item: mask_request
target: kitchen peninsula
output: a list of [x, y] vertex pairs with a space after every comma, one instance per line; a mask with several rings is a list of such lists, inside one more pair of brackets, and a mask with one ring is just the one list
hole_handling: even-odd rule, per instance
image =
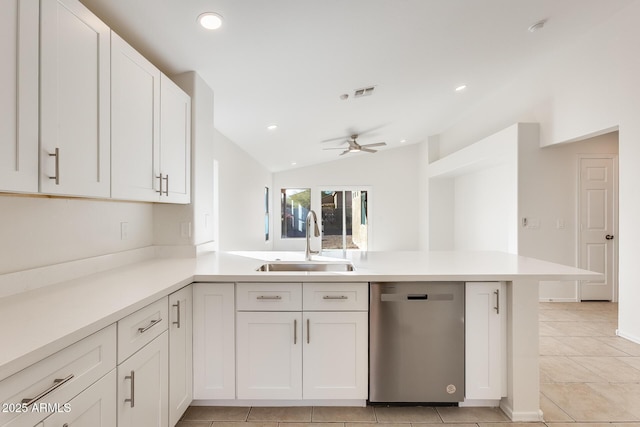
[[[538, 281], [543, 280], [580, 280], [597, 279], [600, 274], [538, 260], [499, 252], [373, 252], [348, 255], [348, 259], [355, 267], [355, 271], [295, 272], [258, 271], [263, 264], [272, 261], [303, 261], [305, 254], [290, 252], [246, 252], [224, 253], [208, 252], [193, 258], [154, 258], [81, 277], [67, 277], [55, 284], [56, 275], [50, 276], [51, 285], [36, 289], [37, 283], [44, 275], [41, 271], [31, 275], [27, 272], [0, 276], [0, 286], [16, 280], [24, 282], [22, 292], [0, 298], [0, 323], [11, 326], [4, 329], [0, 337], [3, 343], [0, 354], [0, 401], [12, 396], [20, 390], [7, 390], [13, 378], [31, 366], [62, 351], [69, 346], [117, 323], [159, 300], [193, 283], [264, 283], [265, 288], [276, 283], [306, 283], [421, 282], [501, 282], [506, 290], [506, 322], [505, 333], [506, 359], [503, 363], [505, 388], [499, 405], [514, 421], [540, 421], [538, 363]], [[319, 256], [316, 260], [337, 261], [331, 258]], [[470, 404], [483, 404], [478, 400]]]

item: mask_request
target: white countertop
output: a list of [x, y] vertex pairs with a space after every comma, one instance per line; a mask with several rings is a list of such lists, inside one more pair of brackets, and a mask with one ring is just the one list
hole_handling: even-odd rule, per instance
[[[356, 272], [260, 272], [255, 270], [266, 261], [279, 260], [304, 260], [304, 254], [293, 252], [251, 252], [217, 253], [211, 252], [195, 258], [170, 259], [162, 258], [142, 262], [35, 290], [0, 298], [0, 322], [3, 326], [0, 338], [0, 380], [73, 343], [162, 297], [193, 282], [262, 282], [291, 281], [295, 282], [398, 281], [512, 281], [520, 279], [551, 280], [576, 280], [598, 278], [599, 274], [561, 265], [499, 252], [373, 252], [349, 255], [348, 259], [356, 266]], [[334, 258], [314, 256], [318, 260], [330, 260]]]

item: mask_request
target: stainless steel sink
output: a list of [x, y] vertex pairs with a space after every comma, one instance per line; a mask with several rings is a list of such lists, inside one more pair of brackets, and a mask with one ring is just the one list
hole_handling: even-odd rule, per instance
[[256, 271], [269, 272], [344, 272], [355, 271], [355, 267], [349, 262], [317, 261], [276, 261], [263, 264]]

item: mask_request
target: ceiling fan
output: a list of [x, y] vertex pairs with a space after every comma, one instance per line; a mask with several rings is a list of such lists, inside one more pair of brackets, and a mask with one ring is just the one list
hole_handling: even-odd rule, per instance
[[374, 153], [378, 151], [371, 148], [372, 147], [386, 146], [386, 142], [382, 142], [370, 144], [364, 144], [362, 145], [357, 142], [358, 134], [352, 134], [346, 141], [350, 145], [345, 149], [341, 147], [328, 148], [324, 148], [324, 150], [344, 150], [340, 155], [343, 155], [349, 153], [359, 152], [364, 151], [362, 152]]

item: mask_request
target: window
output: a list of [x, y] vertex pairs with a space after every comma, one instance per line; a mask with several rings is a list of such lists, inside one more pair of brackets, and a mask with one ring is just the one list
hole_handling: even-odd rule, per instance
[[281, 189], [281, 238], [292, 238], [305, 237], [306, 233], [306, 217], [310, 209], [311, 189]]
[[367, 191], [353, 190], [336, 191], [332, 190], [321, 190], [322, 220], [323, 229], [322, 244], [323, 250], [327, 249], [350, 250], [359, 250], [366, 251], [368, 243], [368, 218]]

